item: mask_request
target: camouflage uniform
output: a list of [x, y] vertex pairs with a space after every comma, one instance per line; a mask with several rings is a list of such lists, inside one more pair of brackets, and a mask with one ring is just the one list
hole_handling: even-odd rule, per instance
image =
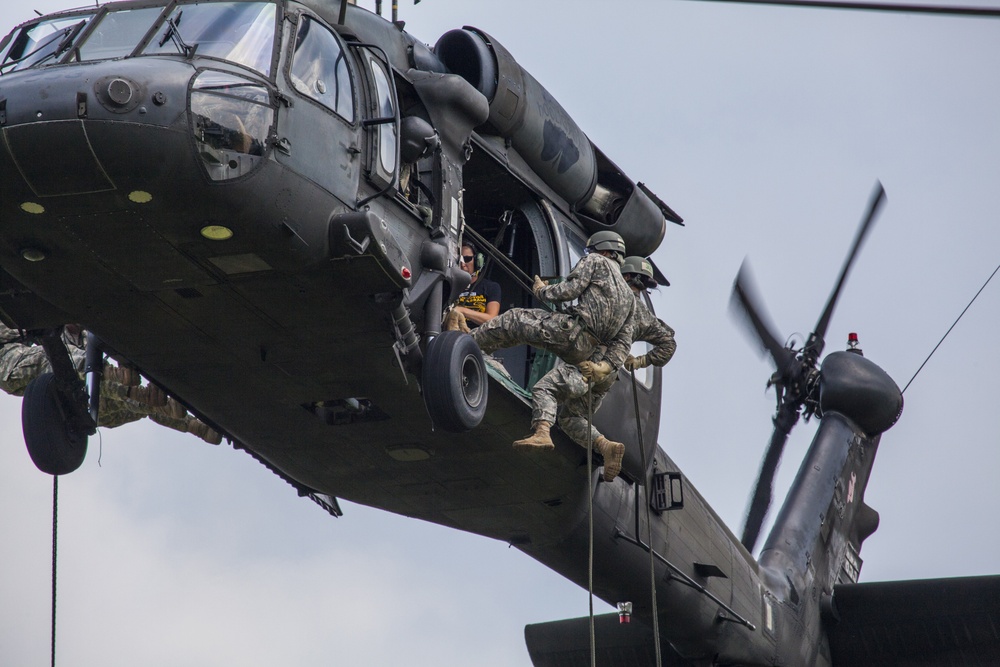
[[[221, 442], [221, 437], [198, 419], [187, 414], [186, 409], [170, 397], [166, 397], [165, 404], [152, 406], [129, 397], [129, 388], [140, 384], [137, 374], [132, 382], [123, 383], [112, 379], [111, 375], [118, 375], [116, 367], [105, 364], [101, 382], [101, 396], [99, 410], [99, 426], [112, 428], [136, 421], [147, 416], [155, 422], [181, 432], [191, 432], [214, 444]], [[0, 389], [11, 395], [22, 396], [29, 383], [40, 374], [51, 371], [51, 365], [42, 346], [25, 344], [17, 331], [10, 329], [0, 322]], [[64, 329], [62, 339], [78, 372], [83, 375], [86, 361], [85, 345], [86, 334], [82, 332], [74, 334]]]
[[541, 309], [510, 309], [471, 331], [471, 335], [485, 354], [501, 349], [526, 344], [553, 352], [567, 364], [553, 369], [533, 386], [533, 405], [532, 422], [555, 422], [558, 403], [573, 396], [585, 394], [588, 388], [586, 381], [575, 364], [588, 360], [602, 359], [608, 361], [615, 370], [621, 366], [630, 348], [630, 341], [624, 326], [635, 301], [630, 288], [625, 283], [617, 263], [597, 253], [590, 253], [580, 260], [564, 281], [541, 288], [536, 295], [540, 299], [556, 303], [579, 300], [564, 312], [552, 312]]
[[[634, 294], [635, 305], [626, 327], [630, 340], [646, 342], [654, 346], [646, 355], [650, 365], [663, 366], [671, 359], [676, 349], [673, 329], [657, 318], [653, 314], [647, 307], [639, 294]], [[596, 412], [602, 400], [617, 380], [618, 375], [616, 371], [593, 386], [591, 403], [584, 394], [577, 395], [566, 401], [558, 422], [561, 430], [582, 446], [587, 447], [589, 415]], [[602, 434], [591, 425], [589, 434], [591, 442], [595, 442]]]

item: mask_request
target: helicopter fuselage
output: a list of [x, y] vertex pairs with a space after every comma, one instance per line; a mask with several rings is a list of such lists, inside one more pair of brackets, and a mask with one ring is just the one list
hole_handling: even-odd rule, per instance
[[[586, 475], [586, 452], [560, 435], [554, 457], [527, 460], [509, 446], [528, 427], [530, 384], [554, 362], [521, 347], [500, 356], [510, 374], [491, 373], [489, 404], [481, 424], [465, 434], [433, 429], [420, 391], [422, 354], [440, 329], [442, 311], [470, 281], [455, 261], [466, 229], [474, 229], [527, 275], [564, 276], [583, 250], [585, 236], [599, 229], [618, 229], [632, 254], [648, 255], [661, 243], [670, 208], [628, 178], [590, 142], [553, 98], [488, 34], [469, 28], [446, 34], [433, 51], [383, 19], [351, 5], [341, 19], [326, 2], [117, 3], [47, 17], [18, 28], [0, 48], [0, 282], [0, 312], [7, 324], [30, 331], [78, 322], [99, 337], [109, 355], [130, 364], [299, 488], [507, 541], [581, 585], [587, 583], [587, 512], [594, 503], [595, 592], [610, 603], [632, 600], [638, 617], [650, 621], [648, 549], [657, 556], [659, 613], [670, 620], [664, 639], [685, 659], [726, 664], [824, 664], [820, 631], [796, 635], [797, 629], [819, 622], [819, 601], [847, 556], [815, 573], [815, 540], [798, 541], [792, 557], [781, 547], [796, 530], [789, 521], [771, 537], [760, 566], [685, 479], [683, 511], [659, 508], [647, 524], [645, 485], [680, 473], [657, 443], [661, 369], [623, 377], [595, 421], [608, 436], [630, 443], [624, 477], [606, 484]], [[803, 480], [808, 509], [844, 501], [835, 480], [848, 473], [858, 502], [868, 474], [845, 465], [868, 438], [849, 416], [825, 421], [814, 445], [826, 471], [823, 485]], [[514, 274], [504, 276], [504, 308], [537, 305]], [[837, 553], [846, 554], [853, 523], [845, 517]]]

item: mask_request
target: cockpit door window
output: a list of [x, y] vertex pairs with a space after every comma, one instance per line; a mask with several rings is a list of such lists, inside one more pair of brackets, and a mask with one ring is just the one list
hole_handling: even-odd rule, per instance
[[297, 91], [330, 109], [349, 122], [354, 123], [355, 111], [351, 75], [345, 52], [338, 39], [328, 28], [307, 16], [301, 16], [289, 74], [293, 86]]
[[208, 2], [204, 3], [178, 4], [156, 31], [153, 37], [143, 50], [143, 54], [183, 54], [217, 58], [245, 66], [269, 77], [271, 73], [276, 25], [276, 4], [269, 2]]

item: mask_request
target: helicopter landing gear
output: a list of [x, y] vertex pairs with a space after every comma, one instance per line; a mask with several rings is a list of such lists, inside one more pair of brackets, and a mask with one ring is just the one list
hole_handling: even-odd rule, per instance
[[96, 432], [96, 419], [88, 410], [89, 399], [83, 382], [79, 377], [62, 337], [62, 328], [44, 331], [39, 340], [53, 371], [40, 374], [26, 387], [22, 403], [22, 426], [25, 442], [31, 459], [40, 470], [51, 475], [62, 475], [75, 471], [85, 459], [88, 437]]
[[63, 475], [74, 471], [80, 467], [86, 455], [88, 436], [86, 432], [73, 425], [59, 390], [56, 376], [50, 372], [39, 375], [26, 388], [22, 404], [22, 429], [29, 455], [34, 463], [41, 471], [51, 475]]
[[468, 431], [480, 423], [485, 413], [488, 393], [488, 378], [482, 353], [471, 337], [458, 331], [445, 331], [433, 338], [428, 345], [423, 364], [421, 383], [426, 407], [434, 424], [445, 431], [457, 433]]

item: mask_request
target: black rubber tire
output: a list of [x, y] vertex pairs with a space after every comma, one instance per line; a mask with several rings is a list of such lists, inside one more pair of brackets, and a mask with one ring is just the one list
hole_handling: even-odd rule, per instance
[[435, 426], [449, 432], [458, 433], [470, 430], [481, 422], [486, 410], [488, 395], [488, 376], [482, 354], [477, 344], [469, 335], [456, 331], [445, 331], [430, 341], [423, 363], [422, 376], [422, 388], [426, 406]]
[[87, 435], [74, 432], [70, 427], [64, 414], [56, 388], [55, 377], [52, 373], [43, 373], [37, 377], [26, 387], [22, 403], [22, 430], [29, 455], [34, 463], [41, 471], [51, 475], [64, 475], [74, 471], [82, 465], [87, 451]]

